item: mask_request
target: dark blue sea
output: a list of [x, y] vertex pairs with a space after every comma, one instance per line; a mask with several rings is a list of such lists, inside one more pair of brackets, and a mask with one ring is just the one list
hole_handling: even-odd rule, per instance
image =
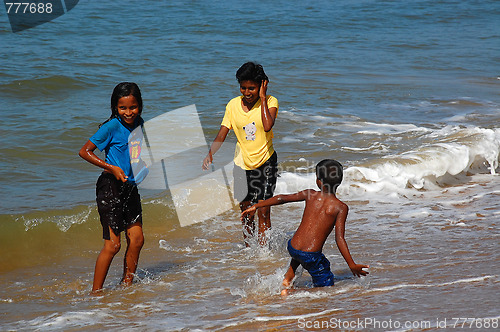
[[[63, 15], [47, 23], [14, 33], [5, 6], [0, 9], [0, 93], [2, 121], [0, 160], [0, 330], [123, 331], [309, 331], [316, 330], [381, 331], [431, 331], [459, 329], [492, 330], [498, 329], [500, 279], [499, 232], [500, 210], [500, 2], [494, 0], [392, 1], [361, 0], [343, 1], [95, 1], [81, 0]], [[196, 127], [207, 147], [218, 132], [227, 102], [240, 93], [234, 72], [247, 60], [262, 64], [270, 80], [268, 92], [279, 100], [279, 114], [273, 130], [280, 171], [277, 194], [315, 187], [314, 164], [327, 157], [339, 160], [344, 166], [344, 179], [337, 196], [350, 206], [345, 238], [356, 262], [370, 265], [368, 277], [353, 278], [331, 235], [323, 249], [337, 278], [335, 287], [314, 289], [308, 272], [301, 270], [295, 283], [300, 290], [287, 297], [280, 296], [280, 284], [290, 259], [284, 245], [299, 225], [303, 206], [298, 203], [273, 208], [269, 247], [244, 247], [238, 210], [235, 205], [190, 225], [180, 226], [178, 195], [200, 195], [204, 201], [219, 200], [220, 194], [202, 180], [194, 191], [140, 187], [143, 204], [145, 242], [135, 283], [129, 288], [120, 288], [123, 248], [112, 264], [102, 297], [90, 296], [95, 260], [102, 246], [101, 229], [95, 203], [95, 181], [101, 171], [78, 157], [78, 150], [110, 115], [110, 94], [117, 83], [130, 80], [140, 85], [144, 102], [143, 119], [152, 124], [169, 118], [155, 135], [166, 142], [164, 148], [176, 152], [190, 139], [189, 131], [176, 131], [175, 121], [191, 124], [183, 115], [186, 106], [195, 107]], [[231, 132], [214, 164], [220, 170], [234, 150], [235, 138]], [[180, 163], [180, 174], [194, 166]], [[195, 204], [189, 210], [203, 210]]]

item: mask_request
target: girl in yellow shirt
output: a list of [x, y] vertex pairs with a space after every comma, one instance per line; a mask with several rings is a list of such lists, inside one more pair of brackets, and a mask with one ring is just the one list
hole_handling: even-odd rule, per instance
[[[240, 203], [241, 212], [262, 200], [268, 199], [273, 196], [277, 177], [277, 155], [274, 149], [272, 140], [273, 136], [272, 130], [278, 113], [278, 100], [272, 96], [267, 96], [268, 78], [262, 66], [248, 61], [240, 67], [236, 73], [236, 77], [240, 86], [241, 95], [229, 101], [220, 129], [210, 148], [209, 152], [203, 162], [203, 168], [207, 169], [213, 160], [213, 156], [218, 150], [226, 138], [229, 131], [233, 129], [238, 140], [235, 151], [234, 186], [235, 197]], [[260, 244], [266, 244], [265, 232], [271, 227], [270, 214], [270, 207], [258, 209], [258, 233]], [[249, 245], [246, 237], [254, 235], [255, 225], [253, 217], [243, 220], [245, 245]]]

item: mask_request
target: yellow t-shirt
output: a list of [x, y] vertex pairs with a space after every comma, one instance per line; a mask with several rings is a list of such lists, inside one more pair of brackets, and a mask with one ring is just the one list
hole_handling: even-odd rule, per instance
[[[234, 160], [235, 164], [244, 169], [249, 170], [258, 168], [268, 160], [274, 152], [272, 140], [273, 136], [272, 128], [269, 132], [265, 132], [262, 121], [261, 114], [261, 100], [259, 99], [250, 111], [245, 112], [242, 107], [242, 96], [234, 98], [227, 103], [225, 114], [221, 124], [229, 129], [233, 129], [238, 141], [236, 147]], [[278, 100], [272, 96], [267, 96], [267, 100], [268, 108], [276, 107], [278, 110]]]

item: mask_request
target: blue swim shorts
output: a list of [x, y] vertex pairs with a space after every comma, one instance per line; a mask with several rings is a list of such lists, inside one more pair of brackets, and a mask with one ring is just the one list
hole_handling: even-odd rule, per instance
[[330, 269], [330, 263], [327, 259], [322, 252], [306, 252], [297, 250], [291, 246], [291, 241], [289, 239], [287, 248], [292, 258], [297, 261], [309, 272], [312, 277], [314, 286], [316, 287], [333, 286], [334, 284], [334, 276]]

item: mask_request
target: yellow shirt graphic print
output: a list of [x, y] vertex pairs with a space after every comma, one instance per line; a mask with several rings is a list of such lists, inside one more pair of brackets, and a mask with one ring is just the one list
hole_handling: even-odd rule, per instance
[[255, 122], [252, 122], [243, 127], [244, 130], [246, 135], [246, 140], [254, 141], [256, 137], [255, 132], [256, 134], [256, 129]]

